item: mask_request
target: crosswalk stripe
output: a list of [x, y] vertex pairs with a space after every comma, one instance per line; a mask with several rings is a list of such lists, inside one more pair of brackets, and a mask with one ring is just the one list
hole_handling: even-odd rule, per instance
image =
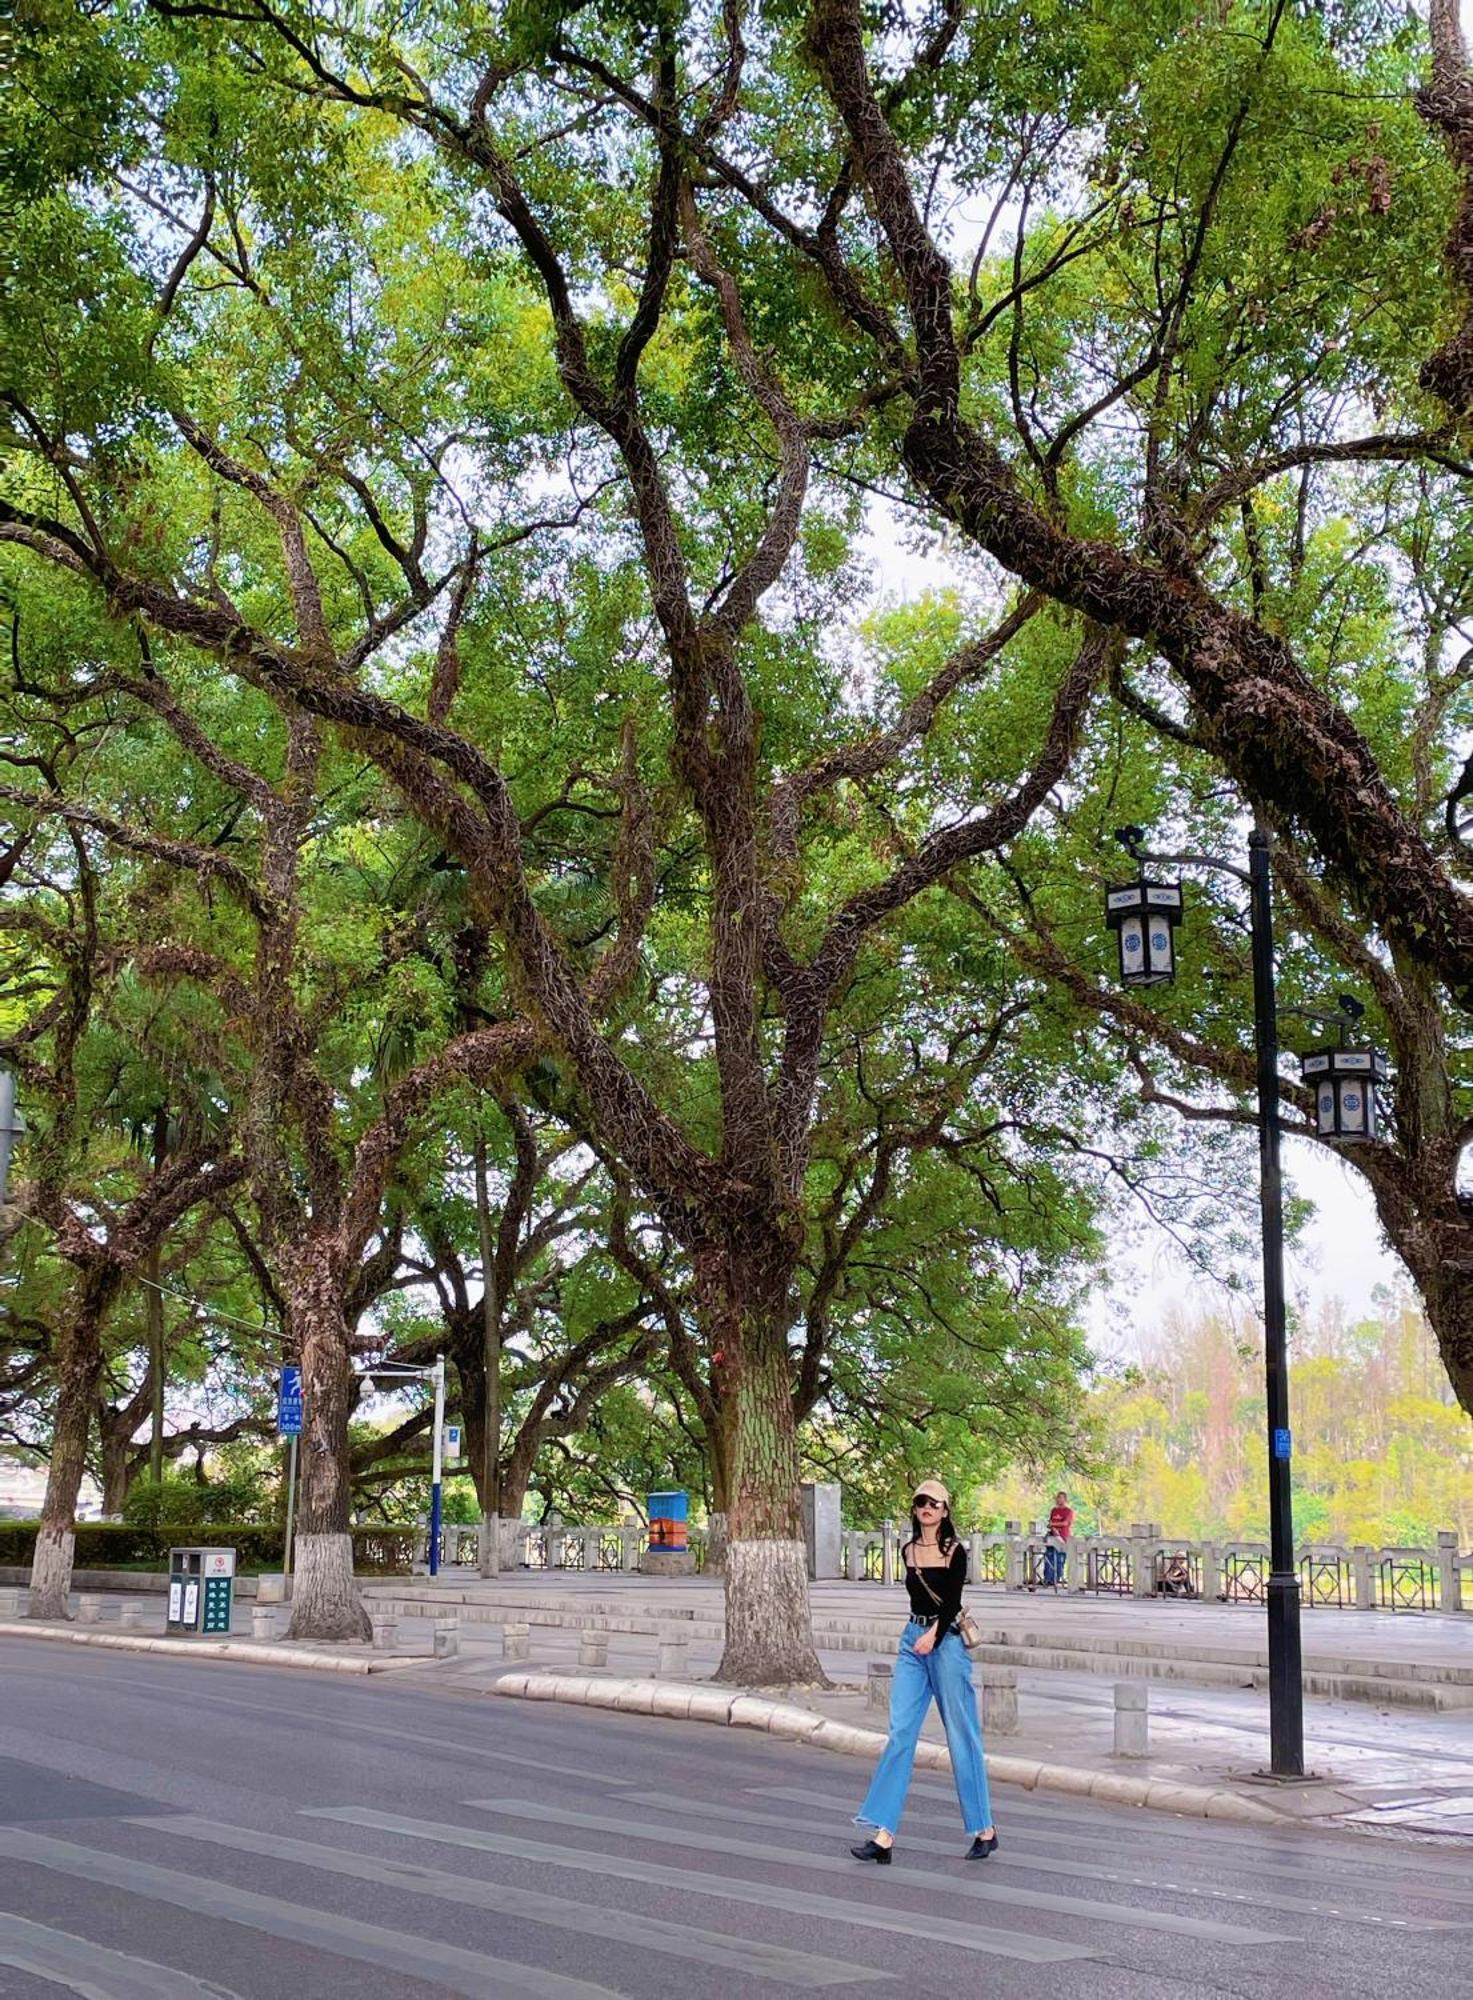
[[[1316, 1888], [1325, 1884], [1325, 1866], [1334, 1867], [1348, 1859], [1363, 1866], [1364, 1847], [1348, 1849], [1316, 1829], [1311, 1846], [1297, 1827], [1279, 1834], [1254, 1826], [1252, 1845], [1207, 1834], [1193, 1821], [1188, 1859], [1194, 1865], [1218, 1867], [1240, 1877], [1266, 1876], [1273, 1882], [1299, 1881]], [[1473, 1906], [1472, 1876], [1465, 1864], [1442, 1863], [1419, 1848], [1393, 1851], [1388, 1841], [1377, 1844], [1376, 1887], [1387, 1895]], [[1118, 1846], [1118, 1828], [1107, 1820], [1095, 1834], [1077, 1830], [1097, 1809], [1082, 1799], [1079, 1812], [1070, 1814], [1061, 1806], [1045, 1825], [1015, 1826], [1018, 1804], [1008, 1802], [1004, 1830], [1012, 1835], [1010, 1860], [1035, 1866], [1035, 1849], [1016, 1847], [1016, 1841], [1044, 1843], [1046, 1847], [1112, 1848]], [[1155, 1866], [1184, 1858], [1180, 1825], [1162, 1815], [1159, 1831], [1149, 1828], [1136, 1814], [1130, 1828], [1132, 1848], [1141, 1849], [1144, 1865]], [[826, 1794], [793, 1786], [744, 1787], [747, 1796], [838, 1812], [847, 1824], [852, 1817], [857, 1795]], [[936, 1821], [947, 1806], [954, 1824], [956, 1811], [955, 1793], [944, 1788], [913, 1783], [909, 1794], [924, 1816]], [[1164, 1861], [1155, 1860], [1149, 1849], [1164, 1846], [1171, 1851]], [[1307, 1855], [1324, 1866], [1305, 1866]], [[1072, 1863], [1062, 1862], [1057, 1867], [1072, 1873]]]
[[0, 1857], [124, 1891], [442, 1986], [471, 2000], [618, 2000], [614, 1989], [462, 1949], [142, 1862], [101, 1849], [82, 1847], [17, 1828], [0, 1826]]
[[0, 1963], [66, 1987], [81, 2000], [240, 2000], [225, 1987], [94, 1942], [89, 1939], [8, 1914], [0, 1913]]
[[570, 1905], [565, 1899], [523, 1888], [464, 1878], [432, 1868], [339, 1849], [187, 1815], [130, 1820], [163, 1834], [288, 1862], [574, 1932], [806, 1988], [891, 1978], [885, 1971], [807, 1954], [785, 1947], [607, 1907]]
[[[1240, 1945], [1264, 1945], [1295, 1941], [1284, 1935], [1246, 1929], [1237, 1925], [1161, 1912], [1139, 1910], [1030, 1889], [1026, 1896], [1026, 1909], [1083, 1918], [1094, 1924], [1127, 1926]], [[469, 1807], [501, 1815], [618, 1834], [630, 1839], [689, 1848], [693, 1837], [687, 1829], [634, 1822], [624, 1817], [584, 1813], [512, 1799], [465, 1801]], [[851, 1859], [790, 1849], [703, 1832], [699, 1837], [703, 1850], [852, 1877], [855, 1865]], [[1019, 1906], [1018, 1889], [981, 1880], [947, 1878], [947, 1895]], [[892, 1865], [886, 1872], [886, 1883], [915, 1883], [935, 1888], [935, 1872]]]
[[[540, 1865], [750, 1905], [859, 1928], [950, 1944], [972, 1952], [1042, 1964], [1097, 1957], [1097, 1948], [1024, 1933], [966, 1925], [941, 1916], [866, 1906], [843, 1898], [799, 1891], [780, 1884], [736, 1881], [728, 1877], [662, 1866], [655, 1878], [647, 1864], [626, 1857], [548, 1844], [449, 1823], [428, 1822], [366, 1808], [309, 1808], [304, 1816], [339, 1821], [436, 1843], [532, 1861]], [[933, 1892], [936, 1878], [926, 1877]]]
[[[1412, 1919], [1389, 1916], [1273, 1892], [1250, 1892], [1207, 1885], [1189, 1885], [1121, 1872], [1090, 1864], [1000, 1849], [987, 1864], [989, 1873], [1013, 1869], [1160, 1893], [1183, 1894], [1209, 1901], [1241, 1904], [1293, 1914], [1335, 1917], [1376, 1927], [1422, 1931], [1471, 1929], [1473, 1924], [1451, 1920]], [[831, 1823], [804, 1821], [706, 1800], [687, 1799], [653, 1791], [621, 1791], [618, 1801], [692, 1816], [767, 1827], [820, 1836], [835, 1832]], [[904, 1851], [957, 1857], [958, 1842], [906, 1835]]]

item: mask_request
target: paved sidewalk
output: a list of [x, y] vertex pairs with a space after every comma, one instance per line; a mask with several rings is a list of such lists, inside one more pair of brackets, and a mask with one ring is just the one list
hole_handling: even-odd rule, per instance
[[[1317, 1777], [1302, 1785], [1282, 1786], [1256, 1776], [1267, 1757], [1267, 1697], [1255, 1687], [1160, 1682], [1150, 1688], [1150, 1753], [1144, 1760], [1113, 1757], [1113, 1682], [1102, 1674], [1018, 1666], [1018, 1732], [988, 1736], [990, 1756], [1047, 1767], [1066, 1782], [1111, 1776], [1237, 1796], [1307, 1820], [1339, 1819], [1398, 1831], [1473, 1838], [1473, 1709], [1433, 1710], [1306, 1697], [1306, 1761]], [[688, 1632], [684, 1685], [711, 1687], [720, 1656], [719, 1591], [701, 1580], [652, 1583], [639, 1579], [528, 1576], [524, 1573], [482, 1586], [456, 1576], [371, 1586], [371, 1606], [413, 1597], [419, 1616], [401, 1616], [392, 1654], [364, 1647], [302, 1648], [280, 1640], [251, 1643], [251, 1609], [237, 1606], [231, 1643], [219, 1653], [245, 1663], [393, 1672], [396, 1682], [474, 1697], [490, 1695], [509, 1674], [548, 1671], [576, 1681], [650, 1679], [658, 1668], [657, 1626]], [[898, 1627], [898, 1592], [817, 1585], [814, 1609], [821, 1629], [852, 1623], [843, 1645], [820, 1645], [820, 1659], [833, 1688], [784, 1690], [781, 1697], [846, 1728], [882, 1734], [886, 1716], [869, 1705], [865, 1684], [869, 1661], [891, 1656]], [[1260, 1641], [1237, 1608], [1142, 1605], [1129, 1627], [1130, 1606], [1087, 1605], [1082, 1614], [1108, 1613], [1092, 1630], [1110, 1634], [1110, 1645], [1190, 1640], [1193, 1614], [1232, 1634], [1250, 1654]], [[1403, 1667], [1460, 1669], [1469, 1637], [1451, 1620], [1427, 1621], [1432, 1630], [1384, 1632]], [[549, 1595], [597, 1630], [628, 1621], [649, 1624], [647, 1631], [609, 1630], [605, 1668], [578, 1667], [579, 1626], [537, 1622]], [[503, 1616], [455, 1598], [491, 1596], [531, 1624], [529, 1661], [508, 1663], [502, 1653]], [[106, 1598], [103, 1625], [65, 1627], [68, 1638], [117, 1642], [119, 1607], [128, 1597]], [[448, 1660], [432, 1658], [433, 1617], [459, 1615], [459, 1652]], [[1028, 1627], [1061, 1631], [1072, 1604], [1024, 1604]], [[164, 1605], [154, 1600], [144, 1608], [144, 1629], [127, 1637], [147, 1643], [162, 1633]], [[993, 1604], [976, 1592], [982, 1622], [991, 1636], [1001, 1627]], [[208, 1653], [211, 1642], [180, 1639], [170, 1649]], [[926, 1722], [926, 1740], [944, 1741], [934, 1712]], [[601, 1619], [596, 1606], [617, 1602], [621, 1617]], [[865, 1645], [861, 1629], [874, 1625], [877, 1643]], [[1368, 1616], [1366, 1621], [1384, 1631], [1393, 1621]]]
[[[1143, 1761], [1113, 1757], [1113, 1684], [1094, 1675], [1018, 1669], [1018, 1732], [988, 1735], [989, 1753], [1097, 1774], [1114, 1773], [1213, 1790], [1230, 1789], [1295, 1816], [1323, 1819], [1426, 1800], [1425, 1821], [1444, 1817], [1444, 1803], [1461, 1800], [1468, 1816], [1444, 1830], [1473, 1835], [1473, 1712], [1378, 1710], [1361, 1703], [1305, 1699], [1306, 1763], [1318, 1776], [1302, 1786], [1283, 1786], [1255, 1775], [1267, 1761], [1267, 1698], [1257, 1690], [1199, 1688], [1173, 1683], [1150, 1689], [1150, 1754]], [[638, 1635], [610, 1637], [605, 1669], [579, 1669], [577, 1631], [533, 1625], [529, 1665], [574, 1677], [649, 1677], [656, 1669], [657, 1641]], [[848, 1650], [819, 1652], [833, 1690], [787, 1689], [782, 1697], [846, 1725], [884, 1732], [886, 1716], [869, 1705], [865, 1684], [869, 1658]], [[419, 1672], [442, 1692], [491, 1693], [506, 1673], [526, 1670], [502, 1660], [499, 1644], [477, 1638], [482, 1628], [463, 1624], [460, 1655]], [[687, 1668], [689, 1680], [710, 1685], [720, 1657], [718, 1642], [691, 1640]], [[934, 1710], [922, 1731], [927, 1740], [945, 1741]], [[404, 1619], [399, 1632], [406, 1643], [416, 1643], [416, 1625]], [[987, 1676], [986, 1661], [976, 1669], [979, 1687]]]

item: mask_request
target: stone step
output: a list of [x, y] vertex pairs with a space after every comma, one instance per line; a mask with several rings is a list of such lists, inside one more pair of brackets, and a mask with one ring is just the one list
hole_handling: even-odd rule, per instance
[[[431, 1616], [453, 1601], [467, 1620], [495, 1622], [508, 1616], [571, 1631], [606, 1630], [612, 1634], [655, 1636], [673, 1624], [692, 1636], [720, 1641], [725, 1627], [719, 1615], [692, 1607], [568, 1597], [552, 1593], [536, 1597], [520, 1590], [495, 1593], [495, 1587], [426, 1590], [385, 1584], [371, 1587], [364, 1595], [400, 1607], [400, 1615]], [[1267, 1666], [1266, 1643], [1255, 1636], [1231, 1644], [1205, 1636], [1200, 1642], [1151, 1636], [1127, 1638], [1114, 1631], [1091, 1633], [1074, 1628], [1032, 1629], [999, 1622], [985, 1603], [975, 1608], [991, 1645], [1040, 1654], [1097, 1655], [1105, 1659], [1173, 1660], [1218, 1664], [1233, 1670]], [[1347, 1675], [1422, 1680], [1473, 1687], [1473, 1648], [1466, 1663], [1385, 1660], [1315, 1642], [1314, 1614], [1306, 1614], [1305, 1661], [1320, 1671]], [[896, 1617], [863, 1618], [814, 1610], [814, 1635], [826, 1650], [886, 1651], [894, 1645]]]
[[[983, 1626], [990, 1636], [980, 1652], [985, 1663], [1038, 1670], [1190, 1682], [1202, 1685], [1267, 1687], [1267, 1645], [1250, 1642], [1235, 1648], [1218, 1643], [1122, 1639], [1114, 1634], [1019, 1632], [996, 1628], [983, 1612]], [[657, 1639], [674, 1624], [690, 1639], [720, 1646], [724, 1633], [722, 1621], [695, 1606], [633, 1605], [628, 1600], [578, 1598], [575, 1606], [566, 1596], [499, 1590], [493, 1584], [425, 1589], [387, 1584], [371, 1587], [373, 1600], [387, 1615], [435, 1617], [453, 1605], [465, 1624], [500, 1624], [509, 1619], [552, 1630]], [[1331, 1698], [1444, 1710], [1473, 1707], [1473, 1666], [1428, 1662], [1393, 1662], [1310, 1647], [1303, 1658], [1305, 1691]], [[895, 1618], [871, 1620], [817, 1613], [813, 1632], [820, 1651], [884, 1654], [894, 1649]]]

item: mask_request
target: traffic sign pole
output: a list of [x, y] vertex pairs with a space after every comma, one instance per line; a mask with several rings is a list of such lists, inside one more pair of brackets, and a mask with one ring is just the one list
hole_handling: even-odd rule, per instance
[[288, 1488], [284, 1556], [284, 1593], [289, 1596], [293, 1562], [295, 1496], [299, 1441], [303, 1420], [302, 1374], [300, 1366], [283, 1366], [281, 1373], [278, 1398], [277, 1430], [279, 1434], [289, 1439], [288, 1474]]
[[293, 1553], [295, 1494], [299, 1439], [295, 1433], [290, 1436], [288, 1468], [288, 1490], [284, 1556], [284, 1595], [289, 1598], [293, 1564]]
[[437, 1357], [433, 1372], [434, 1392], [432, 1459], [432, 1478], [428, 1562], [430, 1576], [438, 1576], [442, 1509], [443, 1443], [445, 1392], [445, 1365], [443, 1353]]

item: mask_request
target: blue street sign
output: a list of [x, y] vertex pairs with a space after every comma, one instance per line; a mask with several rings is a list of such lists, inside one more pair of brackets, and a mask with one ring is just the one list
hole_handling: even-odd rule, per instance
[[286, 1437], [300, 1436], [303, 1426], [302, 1373], [300, 1367], [284, 1367], [281, 1372], [278, 1403], [277, 1428], [279, 1435]]
[[1275, 1428], [1273, 1432], [1273, 1455], [1276, 1460], [1288, 1460], [1291, 1456], [1291, 1431], [1286, 1428]]

